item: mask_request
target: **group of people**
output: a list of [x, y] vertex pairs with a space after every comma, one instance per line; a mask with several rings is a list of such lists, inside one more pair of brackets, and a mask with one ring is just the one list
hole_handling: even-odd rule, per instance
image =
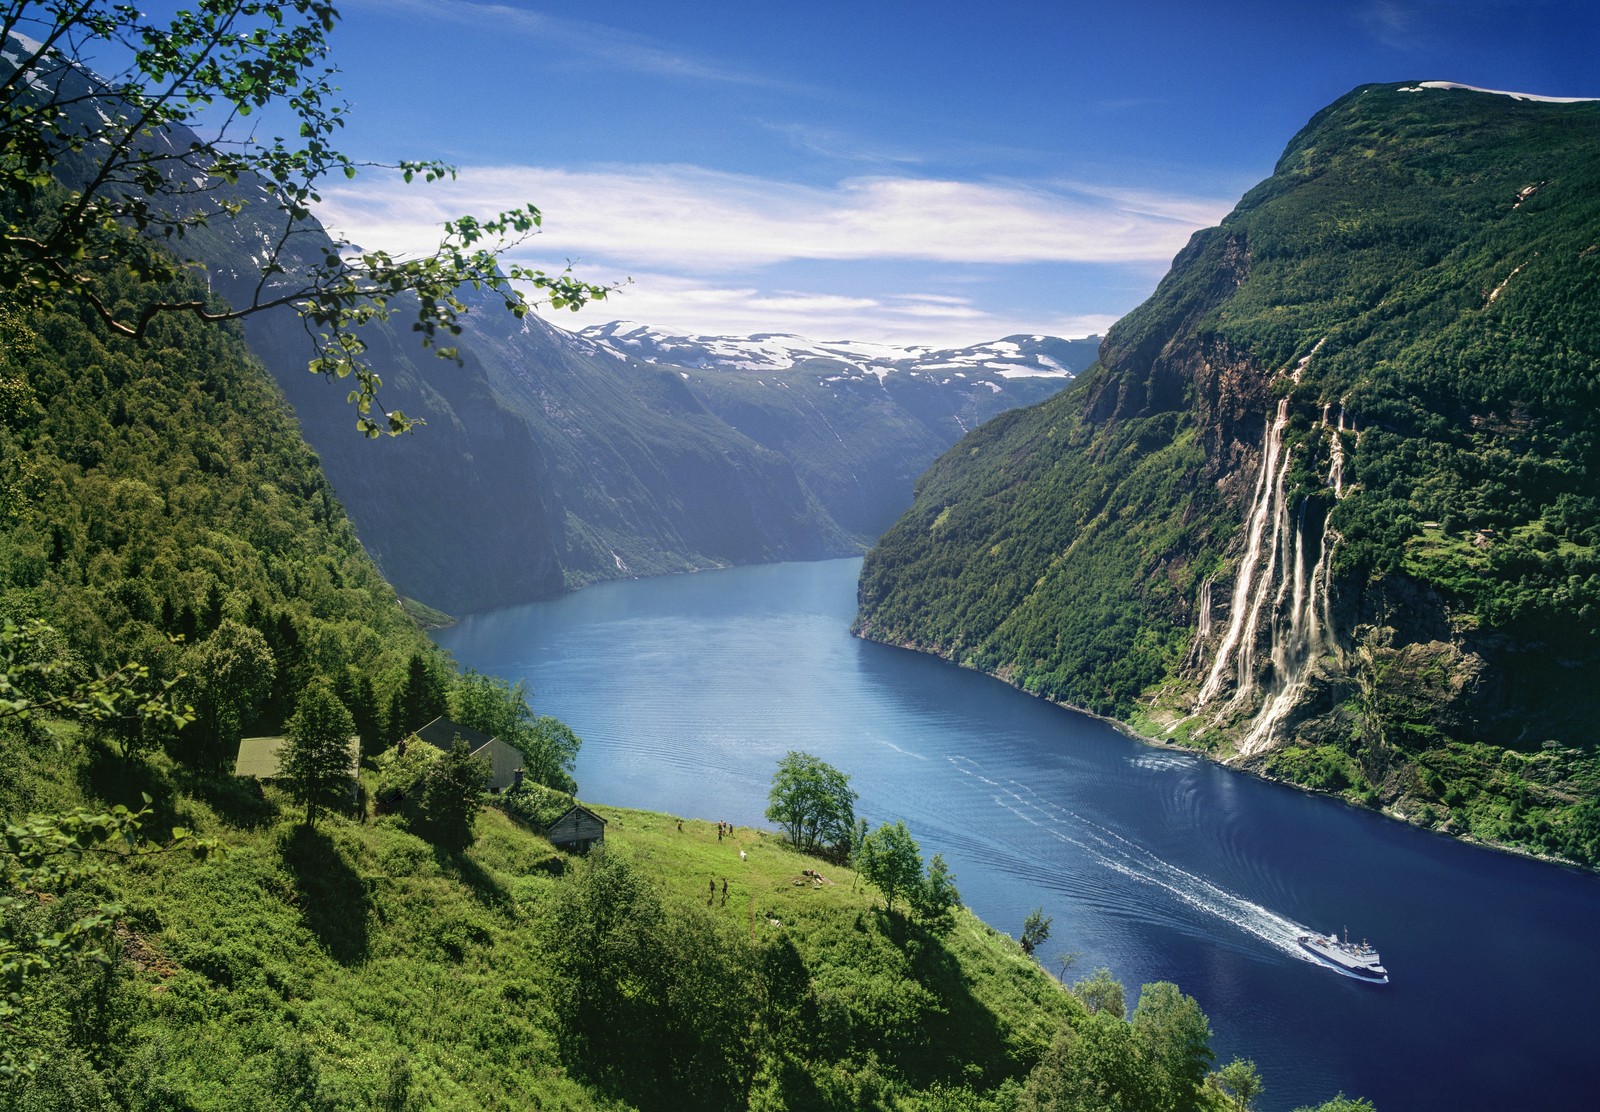
[[[722, 841], [725, 835], [731, 837], [735, 829], [734, 824], [719, 820], [717, 824], [718, 832], [717, 834], [719, 843]], [[676, 826], [679, 833], [683, 833], [683, 821], [681, 818], [676, 820]], [[744, 860], [744, 854], [741, 850], [741, 860]]]

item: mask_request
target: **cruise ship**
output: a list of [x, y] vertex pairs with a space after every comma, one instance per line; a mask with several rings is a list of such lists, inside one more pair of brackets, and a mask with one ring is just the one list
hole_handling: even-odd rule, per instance
[[1335, 934], [1326, 936], [1311, 934], [1299, 936], [1298, 941], [1301, 947], [1320, 961], [1351, 977], [1374, 983], [1389, 983], [1389, 977], [1376, 950], [1364, 940], [1359, 944], [1349, 943], [1347, 930], [1342, 942]]

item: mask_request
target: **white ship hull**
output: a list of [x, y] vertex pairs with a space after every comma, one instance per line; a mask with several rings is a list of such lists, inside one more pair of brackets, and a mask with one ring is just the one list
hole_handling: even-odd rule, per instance
[[1297, 940], [1302, 949], [1323, 964], [1347, 976], [1371, 983], [1389, 983], [1389, 977], [1376, 951], [1364, 944], [1358, 946], [1347, 942], [1341, 942], [1334, 936], [1303, 935]]

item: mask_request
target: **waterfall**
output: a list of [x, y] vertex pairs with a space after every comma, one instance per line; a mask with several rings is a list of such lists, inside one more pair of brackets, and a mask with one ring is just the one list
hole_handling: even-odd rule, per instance
[[1324, 515], [1317, 557], [1307, 579], [1303, 579], [1306, 504], [1302, 504], [1301, 519], [1296, 528], [1295, 577], [1297, 583], [1294, 602], [1285, 631], [1281, 622], [1274, 626], [1272, 642], [1273, 673], [1264, 701], [1239, 748], [1241, 756], [1251, 756], [1270, 746], [1276, 729], [1294, 707], [1308, 686], [1313, 663], [1331, 644], [1328, 555], [1333, 534]]
[[[1240, 648], [1247, 614], [1251, 615], [1250, 628], [1254, 629], [1254, 614], [1259, 613], [1261, 598], [1255, 597], [1255, 578], [1268, 518], [1274, 517], [1275, 527], [1278, 523], [1271, 510], [1281, 490], [1288, 455], [1281, 452], [1283, 432], [1288, 422], [1288, 397], [1280, 400], [1275, 418], [1267, 423], [1260, 466], [1249, 516], [1246, 546], [1236, 579], [1229, 614], [1229, 623], [1206, 680], [1200, 690], [1197, 706], [1203, 707], [1213, 699], [1221, 689], [1227, 667], [1236, 649], [1241, 649], [1236, 675], [1241, 689], [1249, 682], [1246, 678], [1253, 653], [1254, 636], [1243, 638], [1246, 647]], [[1276, 564], [1277, 538], [1275, 534], [1271, 547], [1272, 563]], [[1269, 589], [1272, 572], [1270, 564], [1264, 579]], [[1279, 456], [1284, 455], [1284, 467], [1280, 468]]]
[[[1343, 434], [1345, 430], [1345, 413], [1342, 403], [1337, 430], [1330, 434], [1330, 454], [1331, 460], [1327, 486], [1332, 487], [1336, 499], [1343, 496], [1342, 483], [1345, 458], [1343, 444]], [[1326, 407], [1324, 413], [1324, 424], [1326, 424]]]
[[1212, 588], [1215, 578], [1214, 574], [1205, 578], [1201, 583], [1196, 610], [1196, 630], [1183, 663], [1184, 669], [1196, 664], [1203, 658], [1204, 647], [1211, 634], [1213, 625], [1212, 616]]
[[[1332, 507], [1318, 513], [1315, 499], [1304, 499], [1291, 520], [1287, 484], [1292, 452], [1282, 444], [1288, 420], [1288, 398], [1284, 398], [1267, 426], [1247, 520], [1245, 543], [1235, 579], [1228, 621], [1195, 701], [1195, 712], [1223, 699], [1231, 672], [1233, 691], [1216, 713], [1219, 720], [1262, 688], [1261, 702], [1249, 722], [1238, 751], [1246, 757], [1270, 747], [1278, 730], [1308, 689], [1317, 659], [1338, 647], [1332, 626], [1330, 553], [1339, 539], [1330, 526]], [[1341, 404], [1336, 428], [1329, 419], [1331, 404], [1324, 407], [1317, 434], [1328, 436], [1331, 461], [1327, 481], [1335, 503], [1343, 494], [1345, 413]], [[1196, 634], [1189, 656], [1199, 663], [1212, 631], [1210, 578], [1202, 584]], [[1258, 681], [1256, 655], [1263, 636], [1270, 644], [1269, 658]]]

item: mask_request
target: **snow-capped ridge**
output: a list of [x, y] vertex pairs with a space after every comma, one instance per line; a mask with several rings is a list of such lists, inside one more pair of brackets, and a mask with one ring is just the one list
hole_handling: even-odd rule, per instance
[[1016, 335], [964, 348], [948, 349], [845, 340], [817, 341], [789, 333], [759, 333], [747, 336], [682, 335], [625, 320], [587, 327], [573, 334], [580, 341], [645, 363], [692, 369], [775, 373], [812, 365], [831, 379], [847, 377], [884, 377], [897, 374], [970, 377], [975, 379], [1056, 378], [1067, 381], [1094, 361], [1101, 337], [1069, 339], [1038, 335]]
[[1417, 92], [1427, 89], [1456, 90], [1478, 92], [1509, 97], [1517, 100], [1550, 103], [1575, 103], [1592, 102], [1600, 98], [1588, 97], [1558, 97], [1536, 94], [1483, 88], [1454, 82], [1442, 81], [1425, 81], [1413, 86], [1401, 88], [1399, 92]]

